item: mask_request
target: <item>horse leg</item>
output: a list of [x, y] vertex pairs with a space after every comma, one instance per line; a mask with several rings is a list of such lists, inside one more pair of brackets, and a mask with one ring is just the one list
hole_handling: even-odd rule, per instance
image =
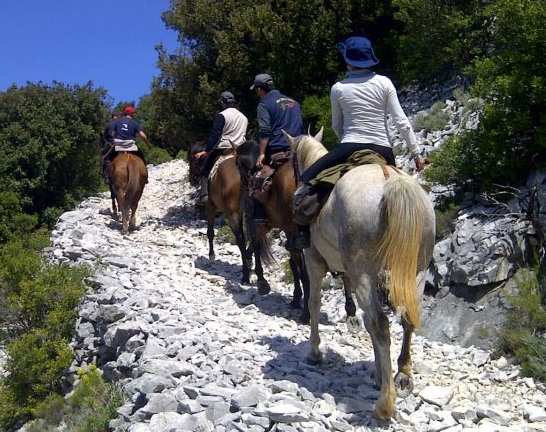
[[307, 358], [307, 361], [312, 364], [317, 364], [321, 362], [322, 356], [320, 349], [319, 320], [320, 316], [322, 280], [326, 272], [326, 263], [315, 247], [313, 245], [305, 251], [305, 260], [310, 287], [308, 305], [310, 317], [310, 339], [311, 349]]
[[[406, 397], [411, 393], [413, 389], [412, 371], [411, 344], [412, 336], [415, 328], [404, 315], [402, 318], [403, 336], [401, 351], [397, 361], [398, 367], [398, 371], [394, 378], [399, 397]], [[418, 295], [421, 296], [424, 290], [425, 281], [426, 275], [426, 271], [419, 271], [417, 278]]]
[[301, 309], [302, 290], [300, 282], [299, 266], [298, 263], [299, 258], [296, 251], [292, 250], [290, 252], [289, 263], [294, 279], [294, 285], [293, 298], [290, 304], [291, 307], [295, 309]]
[[242, 277], [241, 282], [245, 284], [250, 283], [250, 263], [247, 257], [246, 244], [244, 233], [242, 225], [242, 218], [237, 214], [233, 214], [229, 216], [229, 223], [236, 240], [241, 255], [242, 263]]
[[365, 327], [370, 335], [374, 351], [375, 375], [375, 379], [376, 385], [380, 387], [380, 397], [375, 406], [374, 415], [380, 419], [388, 419], [392, 417], [394, 410], [394, 405], [396, 398], [396, 391], [393, 378], [390, 351], [390, 334], [388, 317], [384, 313], [377, 295], [376, 288], [377, 284], [375, 279], [367, 275], [363, 275], [358, 279], [359, 283], [355, 291], [358, 303], [365, 313], [364, 318]]
[[351, 333], [357, 333], [360, 329], [360, 324], [356, 315], [356, 306], [352, 296], [352, 292], [351, 283], [349, 277], [344, 274], [343, 273], [342, 278], [344, 286], [345, 307], [346, 315], [347, 315], [346, 322], [348, 329]]
[[255, 272], [257, 276], [257, 288], [260, 295], [265, 295], [269, 293], [271, 289], [269, 284], [264, 277], [264, 273], [262, 264], [261, 259], [261, 250], [262, 246], [261, 244], [261, 240], [254, 241], [253, 247], [255, 258]]
[[213, 244], [214, 236], [214, 226], [216, 211], [216, 209], [211, 201], [207, 201], [205, 205], [205, 209], [207, 222], [207, 235], [209, 246], [209, 261], [215, 261], [214, 242]]

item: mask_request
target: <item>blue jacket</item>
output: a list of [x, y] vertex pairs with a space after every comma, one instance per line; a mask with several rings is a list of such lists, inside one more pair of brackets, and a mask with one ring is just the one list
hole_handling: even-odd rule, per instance
[[273, 90], [261, 99], [257, 109], [257, 113], [259, 128], [259, 139], [269, 139], [266, 155], [270, 155], [282, 151], [286, 151], [290, 149], [290, 145], [282, 133], [283, 129], [292, 136], [298, 136], [304, 133], [300, 104], [293, 99], [280, 93], [278, 90]]

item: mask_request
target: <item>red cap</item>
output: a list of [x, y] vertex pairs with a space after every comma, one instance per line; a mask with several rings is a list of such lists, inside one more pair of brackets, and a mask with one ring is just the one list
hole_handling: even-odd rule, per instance
[[133, 107], [129, 106], [128, 106], [124, 108], [124, 115], [131, 115], [135, 113], [136, 111]]

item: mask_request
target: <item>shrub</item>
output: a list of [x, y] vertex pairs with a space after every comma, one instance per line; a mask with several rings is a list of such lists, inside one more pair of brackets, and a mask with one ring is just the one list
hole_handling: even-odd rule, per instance
[[540, 380], [546, 383], [546, 341], [544, 337], [546, 333], [546, 311], [541, 305], [538, 281], [531, 272], [525, 272], [517, 280], [518, 292], [507, 297], [513, 309], [506, 316], [506, 322], [500, 335], [499, 344], [499, 349], [503, 352], [514, 355], [521, 365], [524, 374]]
[[428, 112], [424, 113], [419, 113], [415, 118], [413, 122], [413, 126], [416, 131], [425, 130], [429, 132], [443, 130], [446, 125], [449, 121], [450, 117], [449, 113], [443, 111], [446, 106], [444, 102], [439, 101], [434, 103]]
[[171, 161], [173, 159], [166, 150], [158, 147], [153, 147], [150, 149], [143, 149], [146, 159], [147, 163], [151, 164], [156, 165]]
[[58, 425], [63, 424], [63, 430], [67, 432], [107, 432], [109, 421], [117, 417], [117, 410], [124, 402], [123, 395], [114, 384], [106, 382], [102, 379], [98, 370], [95, 366], [91, 365], [88, 371], [79, 370], [80, 381], [70, 396], [65, 399], [58, 395], [52, 395], [36, 408], [36, 417], [38, 421], [28, 427], [27, 432], [33, 432], [56, 431]]

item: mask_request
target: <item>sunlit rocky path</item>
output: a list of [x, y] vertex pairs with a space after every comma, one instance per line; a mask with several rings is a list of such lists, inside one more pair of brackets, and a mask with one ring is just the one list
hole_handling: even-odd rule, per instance
[[[397, 411], [392, 422], [378, 422], [370, 416], [378, 393], [373, 387], [373, 353], [367, 333], [349, 334], [344, 323], [343, 293], [328, 282], [323, 296], [322, 335], [326, 361], [317, 367], [306, 364], [308, 327], [298, 322], [298, 311], [290, 310], [291, 286], [284, 281], [284, 250], [279, 246], [281, 239], [275, 239], [275, 253], [279, 264], [267, 272], [273, 291], [266, 297], [259, 296], [254, 285], [240, 285], [240, 260], [237, 247], [216, 241], [217, 262], [209, 263], [205, 223], [193, 209], [193, 189], [186, 181], [188, 168], [184, 161], [176, 160], [150, 169], [150, 178], [137, 213], [139, 228], [125, 237], [107, 210], [110, 205], [108, 193], [90, 198], [75, 210], [62, 216], [52, 236], [51, 257], [60, 262], [85, 263], [97, 266], [92, 290], [82, 304], [74, 347], [76, 354], [73, 371], [96, 362], [106, 378], [117, 381], [130, 401], [119, 410], [119, 418], [111, 422], [112, 430], [137, 432], [198, 431], [395, 431], [546, 431], [546, 388], [520, 376], [519, 370], [503, 358], [494, 361], [486, 351], [436, 343], [417, 336], [413, 344], [415, 390], [407, 399], [397, 399]], [[394, 321], [392, 332], [394, 361], [398, 353], [400, 326]]]

